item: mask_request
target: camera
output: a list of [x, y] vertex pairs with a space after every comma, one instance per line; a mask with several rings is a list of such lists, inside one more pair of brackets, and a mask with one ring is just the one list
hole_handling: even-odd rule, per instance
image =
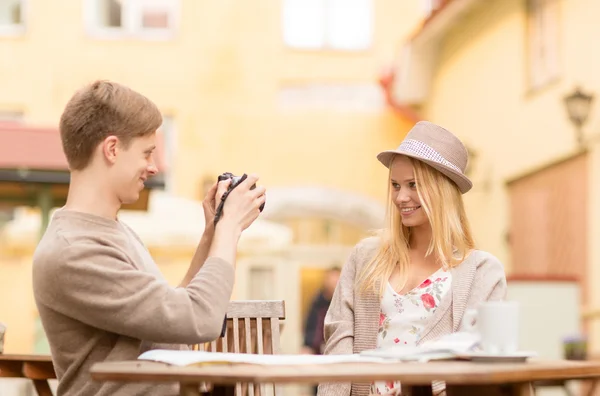
[[[218, 181], [221, 181], [231, 179], [231, 181], [226, 192], [222, 195], [219, 205], [216, 210], [214, 223], [216, 224], [221, 217], [224, 204], [227, 197], [231, 191], [247, 178], [247, 174], [243, 174], [242, 176], [236, 176], [229, 172], [225, 172], [218, 176]], [[262, 212], [266, 203], [260, 204], [259, 211]], [[257, 188], [255, 184], [250, 187], [250, 189]]]

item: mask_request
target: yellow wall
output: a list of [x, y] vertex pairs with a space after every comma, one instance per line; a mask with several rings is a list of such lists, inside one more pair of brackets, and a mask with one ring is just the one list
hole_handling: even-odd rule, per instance
[[[85, 34], [81, 0], [64, 0], [59, 7], [44, 0], [28, 0], [28, 31], [24, 37], [0, 38], [0, 56], [4, 60], [0, 65], [0, 110], [22, 109], [27, 120], [36, 123], [55, 125], [65, 103], [76, 88], [91, 80], [99, 78], [113, 79], [129, 85], [152, 98], [166, 114], [174, 116], [179, 139], [176, 163], [176, 191], [188, 197], [198, 198], [201, 177], [212, 177], [225, 170], [258, 172], [266, 185], [317, 183], [362, 192], [380, 198], [384, 190], [384, 172], [377, 166], [374, 156], [379, 150], [397, 145], [410, 125], [385, 108], [374, 113], [337, 114], [330, 112], [316, 112], [285, 114], [278, 110], [277, 98], [280, 87], [316, 82], [376, 83], [380, 69], [392, 59], [397, 43], [414, 25], [420, 12], [417, 5], [406, 5], [390, 0], [375, 0], [375, 27], [373, 45], [368, 50], [355, 52], [299, 51], [285, 47], [281, 34], [281, 2], [273, 0], [238, 1], [228, 0], [215, 2], [183, 0], [180, 32], [171, 42], [130, 39], [96, 39]], [[307, 162], [306, 155], [313, 152], [316, 159]]]
[[[570, 153], [575, 149], [574, 130], [567, 117], [562, 101], [564, 95], [571, 92], [576, 82], [582, 82], [587, 89], [600, 88], [600, 77], [593, 72], [600, 56], [589, 51], [578, 42], [590, 34], [600, 35], [600, 28], [588, 24], [590, 9], [600, 9], [600, 4], [585, 0], [561, 1], [562, 21], [561, 38], [563, 71], [559, 80], [534, 93], [529, 91], [526, 82], [526, 17], [523, 0], [505, 0], [493, 2], [472, 15], [446, 36], [427, 105], [426, 117], [447, 127], [459, 135], [479, 153], [475, 167], [475, 188], [466, 197], [476, 235], [481, 246], [496, 253], [509, 265], [508, 248], [503, 241], [507, 227], [507, 198], [503, 183], [508, 179], [539, 165]], [[600, 119], [592, 113], [588, 130], [594, 130]], [[484, 182], [490, 180], [490, 190], [484, 189]], [[577, 64], [589, 62], [586, 69]]]
[[[419, 2], [401, 2], [394, 0], [373, 0], [375, 13], [373, 44], [368, 50], [356, 52], [314, 51], [291, 50], [284, 45], [281, 33], [281, 0], [217, 1], [182, 0], [180, 31], [172, 41], [155, 41], [136, 39], [98, 39], [86, 35], [81, 0], [62, 0], [59, 4], [43, 0], [27, 0], [27, 33], [23, 36], [0, 38], [0, 111], [22, 111], [27, 122], [38, 125], [56, 125], [65, 103], [76, 89], [87, 82], [100, 78], [116, 80], [144, 93], [156, 102], [164, 114], [174, 117], [178, 148], [174, 165], [175, 193], [194, 199], [200, 198], [203, 178], [214, 178], [223, 171], [258, 173], [266, 187], [313, 185], [334, 187], [384, 200], [386, 188], [386, 171], [374, 158], [380, 150], [396, 147], [412, 124], [387, 107], [368, 112], [302, 111], [282, 111], [278, 103], [280, 89], [314, 83], [376, 84], [380, 70], [394, 58], [398, 42], [419, 22], [421, 11]], [[0, 262], [1, 282], [21, 286], [18, 291], [0, 285], [0, 319], [8, 322], [7, 352], [31, 352], [35, 312], [29, 283], [30, 259], [28, 255], [6, 257]], [[178, 255], [174, 262], [164, 257], [156, 258], [171, 283], [175, 284], [185, 270], [184, 260]], [[361, 233], [351, 230], [342, 234], [343, 243], [351, 244]], [[13, 296], [20, 297], [21, 305], [6, 304]]]
[[[511, 259], [505, 237], [508, 227], [508, 199], [505, 182], [532, 169], [573, 153], [576, 149], [574, 128], [568, 119], [562, 99], [579, 83], [586, 92], [600, 93], [600, 54], [591, 50], [590, 44], [600, 38], [600, 25], [593, 21], [593, 15], [600, 11], [600, 3], [593, 0], [558, 0], [560, 8], [560, 49], [561, 73], [557, 80], [536, 91], [529, 91], [527, 83], [527, 44], [525, 2], [520, 0], [497, 0], [479, 8], [445, 36], [436, 69], [424, 116], [452, 130], [479, 153], [475, 165], [474, 188], [466, 197], [468, 211], [479, 246], [497, 255], [510, 271]], [[600, 195], [597, 133], [600, 126], [597, 103], [592, 108], [585, 132], [594, 141], [590, 147], [593, 159], [590, 166], [589, 246], [590, 282], [600, 276], [600, 254], [597, 241], [600, 236], [600, 212], [597, 208]], [[600, 305], [600, 295], [590, 283], [592, 305]], [[596, 344], [600, 339], [600, 327], [596, 326], [593, 333]]]

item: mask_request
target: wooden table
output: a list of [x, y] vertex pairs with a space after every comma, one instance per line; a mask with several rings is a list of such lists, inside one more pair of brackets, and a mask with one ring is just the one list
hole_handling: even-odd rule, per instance
[[241, 364], [179, 367], [156, 362], [142, 361], [134, 361], [106, 363], [98, 363], [91, 367], [91, 379], [98, 381], [144, 382], [179, 382], [181, 386], [181, 395], [199, 395], [198, 387], [203, 381], [214, 384], [259, 383], [294, 383], [312, 384], [326, 382], [364, 382], [392, 380], [400, 380], [404, 391], [410, 391], [412, 395], [431, 395], [431, 382], [436, 381], [446, 381], [447, 395], [512, 395], [527, 396], [532, 395], [531, 382], [539, 380], [600, 378], [600, 362], [584, 361], [550, 361], [533, 359], [526, 363], [477, 363], [461, 361], [455, 361], [420, 363], [355, 363], [267, 366]]
[[53, 396], [48, 381], [50, 379], [55, 379], [56, 377], [51, 357], [48, 355], [22, 355], [0, 354], [0, 378], [26, 378], [32, 380], [38, 395], [43, 396]]

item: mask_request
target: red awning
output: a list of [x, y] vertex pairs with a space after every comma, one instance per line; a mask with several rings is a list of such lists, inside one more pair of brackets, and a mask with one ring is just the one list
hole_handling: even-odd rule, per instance
[[[0, 169], [25, 169], [48, 170], [68, 170], [67, 162], [63, 151], [58, 128], [40, 127], [14, 122], [0, 122]], [[164, 171], [164, 145], [160, 137], [157, 141], [157, 148], [155, 158], [159, 171]]]
[[[70, 176], [66, 159], [62, 149], [59, 130], [57, 128], [39, 127], [13, 122], [0, 122], [0, 205], [4, 207], [27, 206], [38, 206], [40, 201], [40, 193], [49, 194], [52, 206], [63, 206], [67, 196]], [[130, 205], [125, 205], [122, 209], [147, 210], [149, 190], [156, 188], [164, 188], [164, 181], [160, 174], [149, 179], [137, 202]], [[160, 136], [157, 140], [157, 148], [155, 158], [159, 171], [164, 171], [164, 144]]]
[[51, 170], [67, 170], [68, 166], [62, 148], [59, 133], [57, 128], [34, 127], [17, 123], [0, 123], [0, 169], [28, 169]]

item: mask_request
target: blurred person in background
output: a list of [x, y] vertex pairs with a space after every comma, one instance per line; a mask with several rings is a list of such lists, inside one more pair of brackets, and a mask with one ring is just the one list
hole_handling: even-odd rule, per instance
[[[304, 340], [301, 352], [304, 354], [322, 354], [324, 346], [324, 320], [340, 276], [341, 270], [339, 267], [332, 267], [326, 271], [321, 288], [314, 298], [310, 306], [306, 320], [304, 330]], [[315, 395], [317, 391], [316, 385], [313, 389]]]
[[[463, 314], [486, 300], [504, 300], [506, 292], [506, 278], [502, 263], [490, 253], [476, 249], [464, 207], [462, 195], [471, 189], [472, 183], [464, 173], [468, 162], [468, 153], [462, 142], [449, 131], [431, 122], [421, 121], [414, 126], [397, 149], [381, 152], [376, 158], [389, 169], [389, 196], [386, 227], [378, 236], [367, 238], [357, 244], [343, 268], [324, 323], [325, 343], [324, 354], [352, 354], [366, 350], [400, 345], [415, 346], [461, 330]], [[397, 382], [377, 382], [371, 383], [341, 383], [319, 384], [318, 396], [365, 396], [369, 394], [401, 395], [401, 384]], [[437, 382], [433, 384], [434, 394], [445, 394], [444, 384]]]
[[324, 345], [324, 341], [323, 328], [324, 320], [340, 276], [341, 271], [339, 267], [332, 267], [326, 271], [321, 288], [314, 298], [310, 306], [306, 319], [304, 331], [304, 340], [302, 350], [303, 354], [322, 354]]

